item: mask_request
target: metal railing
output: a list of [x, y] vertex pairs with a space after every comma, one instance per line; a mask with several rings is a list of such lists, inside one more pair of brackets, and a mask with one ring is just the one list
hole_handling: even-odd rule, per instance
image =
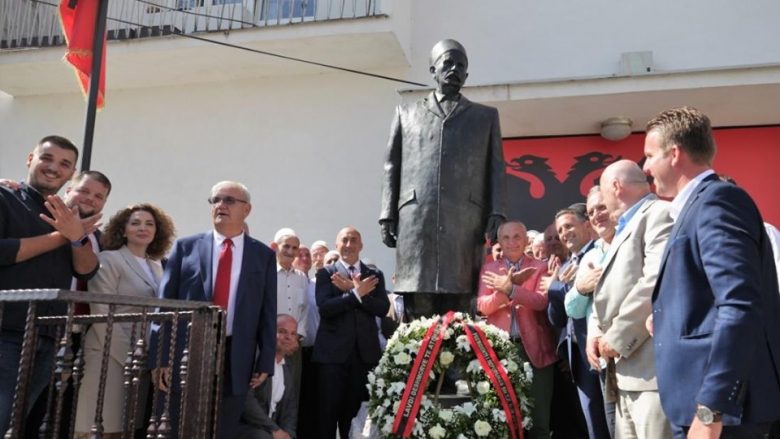
[[[109, 40], [121, 40], [157, 37], [180, 33], [224, 32], [233, 30], [311, 22], [360, 18], [381, 15], [378, 11], [378, 0], [109, 0], [107, 28]], [[54, 46], [65, 43], [58, 16], [58, 5], [61, 0], [0, 0], [0, 50]]]
[[[27, 309], [10, 426], [4, 438], [38, 437], [43, 438], [73, 437], [79, 393], [85, 376], [85, 358], [84, 339], [87, 325], [105, 324], [100, 355], [99, 381], [94, 414], [90, 437], [103, 438], [103, 418], [108, 366], [113, 334], [120, 329], [130, 334], [123, 370], [123, 377], [122, 438], [132, 438], [137, 430], [146, 428], [146, 438], [163, 439], [173, 437], [173, 432], [178, 431], [177, 437], [204, 439], [216, 437], [218, 402], [221, 396], [223, 362], [225, 343], [225, 315], [222, 310], [207, 303], [60, 290], [0, 290], [0, 316], [25, 304]], [[35, 358], [40, 343], [54, 343], [54, 354], [47, 392], [39, 397], [45, 398], [45, 413], [39, 426], [31, 423], [26, 414], [34, 361], [51, 361], [47, 358]], [[150, 332], [153, 326], [157, 327], [156, 340], [171, 339], [179, 343], [159, 343], [155, 364], [173, 368], [174, 392], [163, 392], [151, 384], [151, 398], [144, 398], [143, 385], [147, 382]], [[77, 303], [107, 305], [107, 314], [77, 315]], [[50, 316], [53, 306], [67, 311], [63, 314]], [[39, 428], [36, 435], [24, 429]], [[69, 415], [64, 414], [67, 407], [72, 408]], [[77, 324], [84, 329], [79, 333]], [[148, 416], [138, 420], [145, 412]]]

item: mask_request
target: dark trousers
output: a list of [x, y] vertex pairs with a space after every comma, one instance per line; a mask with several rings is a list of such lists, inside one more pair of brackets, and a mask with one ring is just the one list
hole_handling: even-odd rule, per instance
[[[8, 429], [11, 419], [22, 348], [23, 332], [3, 331], [0, 335], [0, 430], [2, 435]], [[30, 373], [30, 380], [27, 393], [26, 406], [24, 412], [25, 417], [39, 397], [47, 387], [52, 372], [55, 350], [55, 343], [53, 339], [46, 337], [38, 337], [35, 352], [35, 356]]]
[[[762, 439], [769, 438], [771, 423], [766, 423], [764, 424], [752, 424], [733, 426], [724, 426], [721, 434], [720, 439]], [[671, 426], [675, 439], [685, 439], [690, 428], [686, 426], [679, 426], [672, 424]]]
[[318, 363], [318, 371], [320, 423], [317, 437], [324, 439], [333, 439], [337, 426], [341, 439], [348, 439], [351, 422], [358, 412], [362, 402], [368, 400], [367, 380], [368, 372], [375, 365], [363, 363], [357, 350], [353, 351], [344, 363], [332, 364]]
[[599, 376], [597, 372], [591, 370], [590, 366], [586, 359], [582, 356], [579, 349], [573, 345], [572, 354], [572, 358], [569, 364], [572, 369], [579, 396], [580, 402], [587, 426], [589, 435], [591, 439], [610, 439], [611, 437], [605, 412], [605, 408]]
[[[237, 436], [239, 422], [246, 400], [246, 393], [239, 395], [233, 395], [233, 384], [231, 370], [231, 337], [226, 338], [224, 368], [222, 380], [222, 397], [219, 402], [219, 411], [217, 435], [217, 439], [233, 439]], [[179, 432], [181, 397], [181, 391], [179, 370], [180, 360], [180, 355], [173, 365], [173, 379], [169, 407], [171, 438], [179, 438]], [[158, 420], [162, 413], [165, 401], [165, 393], [158, 391], [157, 412]], [[192, 389], [191, 391], [200, 391], [200, 389]], [[191, 398], [196, 396], [190, 394]]]
[[299, 439], [308, 439], [315, 438], [317, 434], [319, 424], [318, 385], [317, 368], [319, 365], [311, 361], [313, 347], [302, 347], [302, 370], [299, 400], [299, 412], [305, 416], [298, 416], [298, 424], [296, 435]]
[[576, 385], [574, 384], [572, 376], [566, 360], [562, 359], [553, 365], [553, 371], [554, 379], [550, 423], [550, 429], [552, 430], [554, 438], [579, 439], [588, 438], [588, 432], [585, 418], [580, 405]]

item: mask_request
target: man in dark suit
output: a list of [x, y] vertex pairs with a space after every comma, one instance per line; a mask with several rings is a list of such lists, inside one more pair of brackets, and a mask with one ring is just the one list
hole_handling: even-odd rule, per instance
[[[274, 370], [276, 319], [276, 259], [274, 251], [244, 233], [244, 221], [251, 211], [250, 195], [245, 186], [237, 182], [223, 181], [213, 186], [209, 200], [214, 227], [213, 231], [184, 238], [177, 241], [166, 266], [160, 286], [161, 298], [211, 302], [227, 310], [227, 339], [224, 364], [223, 393], [220, 409], [218, 438], [232, 438], [235, 434], [249, 387], [261, 384]], [[158, 386], [167, 390], [170, 380], [170, 368], [154, 371], [153, 379]], [[150, 359], [154, 361], [157, 338], [152, 341]], [[162, 342], [164, 365], [167, 359], [168, 348]], [[175, 411], [171, 413], [174, 427], [178, 424]]]
[[780, 418], [780, 301], [773, 257], [758, 209], [748, 194], [737, 186], [719, 180], [711, 168], [715, 148], [710, 122], [706, 115], [693, 108], [684, 107], [663, 112], [647, 123], [645, 145], [645, 172], [654, 177], [658, 196], [673, 198], [669, 213], [675, 222], [664, 254], [653, 298], [654, 337], [658, 386], [662, 405], [678, 438], [764, 438], [771, 422]]
[[266, 380], [259, 386], [251, 390], [247, 397], [239, 428], [239, 439], [290, 439], [296, 437], [296, 428], [298, 412], [298, 401], [296, 389], [299, 384], [295, 380], [291, 364], [286, 359], [299, 350], [298, 327], [295, 318], [287, 314], [279, 314], [277, 318], [275, 372], [272, 378]]
[[383, 242], [389, 247], [397, 248], [395, 293], [403, 294], [407, 313], [412, 318], [445, 313], [450, 310], [468, 312], [477, 289], [486, 233], [495, 241], [496, 229], [505, 216], [505, 171], [498, 110], [470, 101], [459, 93], [468, 76], [468, 60], [465, 48], [457, 41], [446, 39], [437, 43], [430, 52], [430, 72], [437, 86], [428, 96], [412, 104], [399, 106], [393, 119], [384, 168], [380, 220]]
[[340, 260], [319, 270], [316, 276], [316, 299], [321, 319], [314, 347], [312, 361], [319, 364], [318, 373], [320, 408], [319, 438], [333, 439], [337, 424], [341, 439], [347, 439], [352, 418], [358, 413], [361, 402], [368, 399], [367, 374], [378, 362], [381, 356], [376, 319], [386, 316], [390, 307], [382, 272], [361, 262], [359, 256], [362, 249], [361, 234], [354, 227], [346, 227], [339, 232], [336, 239], [336, 248], [341, 256]]
[[[570, 257], [554, 273], [548, 289], [548, 317], [552, 325], [558, 332], [557, 350], [559, 358], [567, 358], [573, 381], [576, 385], [579, 402], [586, 422], [588, 436], [592, 439], [608, 439], [610, 435], [605, 413], [601, 388], [598, 374], [590, 368], [585, 351], [587, 336], [587, 322], [585, 318], [572, 319], [566, 314], [564, 301], [567, 292], [572, 288], [581, 258], [595, 245], [591, 237], [591, 229], [584, 205], [577, 204], [556, 213], [555, 224], [560, 241], [570, 251]], [[553, 417], [553, 429], [569, 428], [577, 425], [566, 419], [562, 422], [569, 425], [561, 425], [559, 416], [563, 410], [560, 404], [566, 398], [559, 393], [560, 397], [554, 398]], [[557, 373], [556, 384], [560, 392], [567, 393], [566, 384], [560, 380], [567, 374]]]

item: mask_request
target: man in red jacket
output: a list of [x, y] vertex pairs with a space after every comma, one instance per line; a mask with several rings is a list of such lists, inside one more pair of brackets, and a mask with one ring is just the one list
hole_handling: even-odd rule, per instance
[[535, 402], [531, 415], [534, 426], [530, 433], [529, 438], [549, 438], [550, 407], [553, 388], [553, 365], [557, 359], [550, 326], [546, 314], [548, 302], [547, 295], [539, 286], [541, 277], [546, 273], [547, 267], [546, 263], [524, 256], [524, 251], [528, 241], [526, 228], [523, 223], [516, 221], [507, 221], [498, 228], [498, 240], [503, 250], [503, 259], [484, 264], [481, 272], [477, 304], [478, 311], [487, 317], [488, 322], [508, 332], [514, 341], [518, 343], [522, 357], [532, 365], [534, 377], [530, 395]]

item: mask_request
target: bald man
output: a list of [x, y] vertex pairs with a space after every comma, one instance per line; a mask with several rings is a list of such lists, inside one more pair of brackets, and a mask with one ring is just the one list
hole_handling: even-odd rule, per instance
[[615, 374], [606, 379], [606, 396], [617, 394], [615, 424], [616, 438], [664, 438], [673, 436], [671, 427], [661, 407], [656, 378], [653, 342], [644, 324], [652, 309], [651, 300], [659, 269], [660, 261], [673, 224], [669, 212], [669, 203], [658, 199], [650, 190], [645, 174], [635, 162], [622, 160], [607, 166], [599, 180], [603, 201], [611, 217], [617, 224], [616, 232], [609, 249], [602, 259], [603, 272], [593, 295], [593, 312], [589, 318], [587, 352], [589, 361], [596, 371], [600, 369], [600, 364], [608, 364], [608, 374]]
[[345, 227], [337, 234], [336, 247], [341, 256], [340, 260], [319, 270], [316, 276], [316, 300], [321, 319], [314, 346], [312, 361], [318, 364], [318, 378], [320, 405], [318, 437], [325, 439], [333, 439], [337, 425], [341, 439], [348, 439], [351, 420], [357, 413], [362, 401], [368, 400], [367, 381], [368, 372], [377, 364], [381, 356], [376, 318], [384, 317], [388, 313], [390, 305], [382, 272], [361, 262], [362, 239], [359, 231], [352, 227]]

